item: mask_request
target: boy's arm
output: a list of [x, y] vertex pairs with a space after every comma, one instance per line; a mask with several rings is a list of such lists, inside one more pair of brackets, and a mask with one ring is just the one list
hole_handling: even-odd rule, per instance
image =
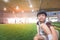
[[44, 32], [46, 33], [49, 40], [52, 40], [52, 36], [51, 32], [46, 24], [45, 25], [44, 23], [40, 25]]
[[53, 40], [58, 40], [57, 32], [56, 31], [53, 26], [50, 27], [53, 37], [54, 37]]

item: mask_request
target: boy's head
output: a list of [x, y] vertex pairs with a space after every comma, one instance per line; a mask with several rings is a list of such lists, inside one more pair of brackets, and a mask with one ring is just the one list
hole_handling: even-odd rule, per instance
[[41, 11], [43, 12], [39, 11], [37, 14], [37, 19], [38, 17], [39, 21], [44, 22], [46, 20], [47, 14], [45, 11]]

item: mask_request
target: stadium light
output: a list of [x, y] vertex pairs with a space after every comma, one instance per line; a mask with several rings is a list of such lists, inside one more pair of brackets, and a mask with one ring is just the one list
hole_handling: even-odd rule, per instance
[[32, 4], [30, 4], [30, 8], [32, 8]]
[[32, 9], [32, 12], [34, 12], [34, 9]]
[[2, 10], [6, 11], [8, 9], [4, 7], [4, 9]]
[[2, 0], [7, 3], [8, 2], [10, 1], [8, 0]]
[[28, 0], [29, 4], [29, 7], [32, 8], [33, 7], [31, 1], [32, 0]]
[[16, 10], [20, 9], [19, 8], [19, 6], [16, 6]]

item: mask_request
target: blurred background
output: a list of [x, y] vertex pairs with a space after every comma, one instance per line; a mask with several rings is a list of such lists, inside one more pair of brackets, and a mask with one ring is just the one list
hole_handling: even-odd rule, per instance
[[[36, 23], [38, 20], [37, 21], [37, 16], [36, 16], [38, 11], [40, 10], [48, 12], [47, 13], [48, 17], [46, 19], [47, 21], [51, 21], [53, 25], [57, 26], [55, 27], [54, 28], [59, 31], [58, 32], [60, 35], [60, 0], [0, 0], [0, 40], [33, 40], [33, 38], [37, 32], [35, 31], [37, 31], [36, 28]], [[58, 37], [60, 38], [60, 36]], [[59, 39], [59, 40], [60, 40], [60, 39]]]
[[14, 24], [27, 23], [36, 23], [37, 19], [36, 15], [39, 9], [40, 10], [45, 10], [47, 12], [48, 16], [47, 21], [49, 20], [53, 22], [60, 22], [60, 15], [59, 17], [60, 13], [60, 0], [0, 0], [0, 24]]

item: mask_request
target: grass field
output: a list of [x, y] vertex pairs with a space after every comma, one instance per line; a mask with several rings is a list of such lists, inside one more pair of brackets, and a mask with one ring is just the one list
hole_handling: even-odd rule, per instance
[[[0, 40], [33, 40], [34, 35], [35, 37], [36, 31], [36, 24], [0, 24]], [[60, 33], [60, 29], [57, 28], [60, 28], [59, 25], [60, 27], [60, 23], [52, 23], [57, 26], [59, 26], [55, 29], [59, 30]], [[59, 40], [60, 40], [60, 39], [59, 38]]]

